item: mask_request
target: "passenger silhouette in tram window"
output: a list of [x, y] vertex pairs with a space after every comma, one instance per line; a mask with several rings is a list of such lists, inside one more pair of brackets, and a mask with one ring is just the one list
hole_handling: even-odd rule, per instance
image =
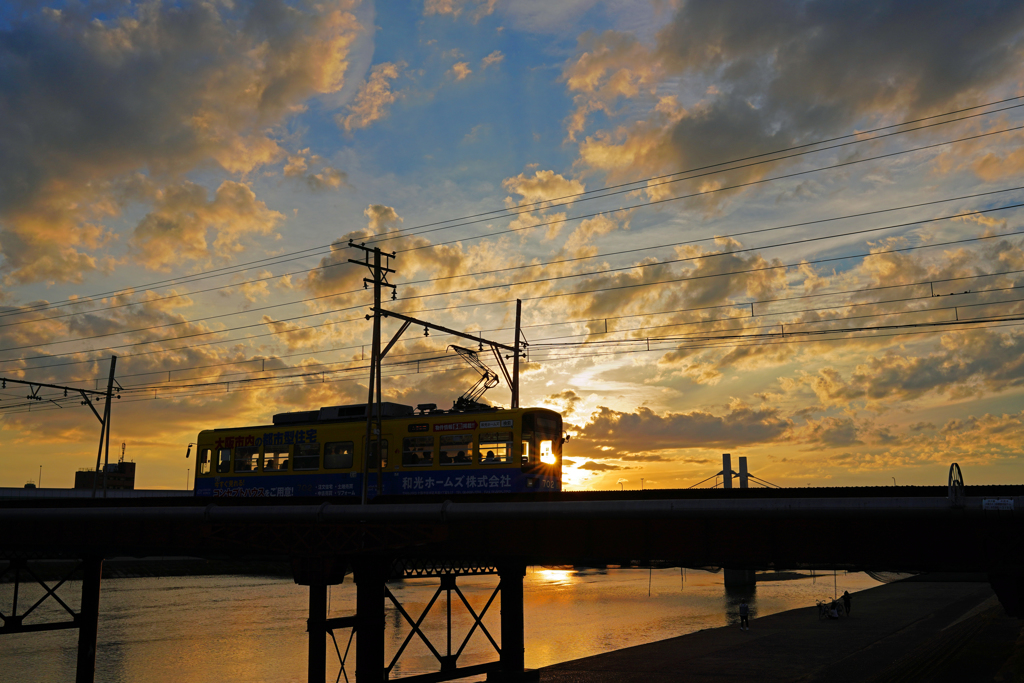
[[460, 463], [464, 463], [469, 462], [469, 458], [466, 456], [464, 451], [458, 451], [457, 456], [456, 454], [455, 462]]
[[488, 451], [486, 455], [485, 462], [487, 462], [491, 463], [496, 462], [496, 459], [493, 451]]

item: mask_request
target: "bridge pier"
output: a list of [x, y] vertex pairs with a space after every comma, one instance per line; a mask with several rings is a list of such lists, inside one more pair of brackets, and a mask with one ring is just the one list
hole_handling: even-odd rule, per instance
[[372, 557], [365, 557], [353, 561], [353, 572], [356, 585], [356, 618], [357, 624], [356, 647], [356, 666], [355, 679], [360, 683], [378, 683], [386, 680], [385, 657], [385, 585], [391, 571], [391, 562]]
[[516, 561], [507, 561], [497, 565], [500, 584], [501, 600], [500, 619], [501, 631], [500, 672], [489, 674], [487, 680], [492, 681], [513, 682], [539, 680], [539, 676], [525, 670], [525, 636], [523, 583], [527, 565]]
[[736, 586], [745, 586], [756, 585], [756, 574], [755, 570], [745, 569], [733, 569], [723, 568], [725, 586], [729, 587]]
[[324, 683], [326, 675], [327, 636], [331, 626], [327, 618], [327, 586], [343, 583], [345, 571], [345, 563], [339, 558], [293, 558], [292, 564], [293, 576], [296, 584], [309, 586], [309, 601], [307, 625], [308, 640], [307, 679], [310, 683]]
[[98, 634], [98, 622], [100, 593], [103, 561], [102, 557], [88, 557], [82, 559], [83, 577], [82, 584], [81, 605], [77, 618], [79, 629], [76, 675], [76, 683], [92, 683], [94, 680]]

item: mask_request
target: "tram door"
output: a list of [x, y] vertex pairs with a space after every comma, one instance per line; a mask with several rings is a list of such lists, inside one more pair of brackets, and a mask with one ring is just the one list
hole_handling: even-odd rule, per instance
[[363, 452], [368, 461], [368, 479], [372, 494], [377, 494], [378, 473], [383, 473], [382, 484], [382, 493], [389, 493], [389, 482], [390, 478], [388, 474], [390, 464], [388, 455], [389, 451], [389, 435], [385, 433], [379, 445], [379, 453], [383, 460], [378, 462], [378, 440], [374, 438], [370, 440], [367, 447], [367, 440], [363, 436]]

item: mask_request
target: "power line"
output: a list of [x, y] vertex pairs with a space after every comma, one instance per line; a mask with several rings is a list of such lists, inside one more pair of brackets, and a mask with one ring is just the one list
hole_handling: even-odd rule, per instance
[[[139, 306], [167, 300], [227, 289], [242, 287], [248, 285], [291, 276], [297, 274], [306, 273], [349, 264], [345, 263], [335, 263], [282, 274], [259, 278], [202, 290], [179, 293], [137, 301], [101, 307], [82, 311], [42, 317], [8, 323], [0, 323], [0, 328], [65, 318], [134, 306]], [[356, 293], [363, 291], [358, 289], [331, 295], [338, 296]], [[8, 317], [0, 314], [0, 318]]]
[[781, 175], [683, 195], [645, 202], [615, 209], [569, 217], [555, 221], [544, 222], [517, 228], [509, 228], [467, 237], [397, 250], [398, 254], [425, 249], [429, 249], [511, 233], [516, 233], [573, 221], [596, 217], [604, 214], [648, 207], [681, 200], [709, 195], [802, 176], [828, 170], [832, 170], [911, 153], [1024, 129], [1024, 125], [1011, 128], [983, 133], [971, 136], [889, 153]]
[[[681, 175], [808, 148], [853, 137], [861, 138], [868, 134], [1005, 103], [1020, 100], [1022, 95], [982, 104], [825, 139], [703, 166], [687, 169], [542, 201], [511, 207], [507, 207], [461, 217], [423, 224], [406, 230], [406, 234], [419, 234], [419, 229], [495, 214], [517, 215], [542, 205], [552, 208], [566, 205], [550, 203], [580, 198], [599, 193], [604, 193], [599, 198], [621, 193], [608, 191], [644, 184]], [[190, 282], [242, 272], [252, 266], [263, 264], [275, 265], [313, 255], [326, 249], [333, 251], [338, 241], [328, 244], [196, 273], [64, 300], [60, 302], [50, 302], [17, 310], [0, 313], [0, 318], [70, 304], [78, 304], [101, 297], [114, 295], [166, 284], [177, 284]], [[1012, 106], [910, 129], [872, 138], [858, 139], [853, 143], [868, 142], [893, 135], [906, 133], [1017, 108], [1024, 104]], [[718, 171], [725, 172], [745, 167], [736, 167]], [[790, 157], [768, 160], [777, 161]], [[807, 152], [825, 151], [820, 149]]]
[[[559, 293], [526, 298], [525, 300], [533, 300], [602, 292], [633, 287], [651, 286], [658, 284], [736, 275], [781, 268], [786, 269], [805, 264], [809, 265], [882, 255], [951, 245], [1006, 237], [1024, 233], [1023, 230], [1018, 232], [984, 236], [959, 240], [936, 243], [857, 254], [851, 254], [823, 259], [803, 261], [799, 264], [786, 264], [766, 267], [680, 278], [606, 288], [566, 293]], [[940, 220], [945, 220], [1021, 206], [1022, 205], [1011, 205], [983, 211], [972, 212], [894, 225], [867, 229], [831, 236], [829, 238], [839, 237], [862, 233], [901, 227]], [[510, 285], [498, 285], [487, 287], [469, 289], [458, 292], [447, 292], [431, 294], [427, 294], [411, 298], [421, 298], [479, 291], [483, 289], [498, 288], [536, 283], [552, 279], [562, 279], [566, 277], [582, 277], [606, 273], [611, 271], [597, 271], [593, 272], [560, 277], [514, 283]], [[717, 252], [689, 258], [656, 263], [647, 265], [661, 265], [683, 261], [697, 260], [707, 258], [782, 246], [787, 246], [794, 243], [785, 243], [784, 245], [772, 245], [728, 252]], [[175, 338], [127, 344], [121, 346], [135, 346], [148, 343], [156, 343], [162, 341], [171, 341], [186, 337], [175, 337]], [[471, 307], [508, 303], [508, 301], [477, 303], [465, 305]], [[424, 309], [410, 312], [418, 312], [444, 310], [463, 307], [464, 306], [451, 306], [442, 308]], [[275, 322], [285, 322], [300, 318], [311, 317], [317, 315], [322, 315], [326, 313], [315, 313]], [[251, 325], [229, 329], [233, 330], [266, 325], [267, 323], [262, 322]], [[227, 330], [198, 333], [190, 336], [200, 336], [221, 333]], [[795, 243], [825, 239], [821, 236], [797, 241]], [[614, 270], [630, 270], [645, 265], [641, 264], [627, 268], [611, 269]], [[360, 318], [354, 318], [343, 321], [338, 321], [331, 324], [339, 324], [343, 322], [355, 322]], [[331, 312], [338, 312], [362, 307], [360, 305], [343, 309], [338, 309]], [[13, 362], [20, 359], [11, 359], [3, 362]], [[715, 307], [731, 306], [733, 304], [727, 304]], [[109, 347], [113, 349], [120, 347]]]
[[[585, 256], [542, 262], [440, 277], [409, 281], [401, 286], [406, 286], [486, 275], [569, 263], [653, 250], [701, 243], [721, 238], [735, 238], [793, 228], [864, 217], [969, 199], [973, 199], [1024, 190], [1024, 186], [1013, 187], [912, 204], [781, 225], [671, 243], [634, 248]], [[196, 291], [170, 295], [158, 298], [92, 309], [85, 311], [9, 323], [0, 324], [0, 328], [93, 313], [136, 305], [141, 305], [169, 299], [238, 287], [303, 273], [349, 264], [340, 262], [267, 277]], [[359, 293], [360, 289], [330, 295], [337, 296]]]
[[[993, 132], [983, 133], [954, 140], [920, 147], [858, 160], [854, 160], [830, 166], [773, 177], [750, 182], [662, 200], [656, 200], [629, 208], [637, 208], [707, 194], [794, 177], [823, 170], [833, 169], [894, 156], [902, 154], [980, 138], [992, 135], [1024, 129], [1024, 125]], [[191, 321], [186, 321], [135, 330], [130, 330], [102, 335], [96, 335], [76, 340], [65, 340], [0, 349], [2, 351], [18, 350], [26, 348], [35, 348], [39, 346], [46, 346], [73, 341], [79, 341], [137, 332], [176, 326], [196, 322], [271, 309], [340, 295], [332, 294], [298, 301], [272, 305], [246, 311], [212, 316]], [[467, 239], [476, 239], [506, 232], [516, 232], [551, 224], [541, 224], [515, 229], [509, 229], [494, 233], [473, 237]], [[576, 220], [581, 218], [595, 216], [600, 214], [592, 214], [588, 216], [580, 216], [569, 218], [564, 220]], [[400, 251], [400, 253], [417, 250], [428, 247], [416, 247]], [[431, 245], [430, 248], [450, 244], [450, 242]]]
[[[989, 235], [944, 242], [897, 248], [881, 251], [845, 255], [820, 259], [802, 261], [798, 263], [783, 264], [695, 276], [691, 276], [605, 287], [596, 289], [557, 293], [518, 298], [523, 301], [531, 301], [573, 296], [676, 283], [760, 272], [771, 270], [784, 270], [801, 266], [871, 257], [970, 242], [981, 241], [1015, 235], [1024, 234], [1024, 230], [998, 235]], [[406, 314], [432, 312], [510, 303], [510, 300], [464, 304], [428, 309], [419, 309], [412, 311], [397, 311]], [[693, 258], [729, 255], [738, 252], [716, 252]], [[422, 296], [438, 296], [477, 291], [476, 289]], [[509, 287], [527, 283], [512, 283]]]
[[[581, 277], [590, 277], [598, 275], [683, 262], [695, 261], [733, 254], [770, 249], [875, 232], [946, 220], [950, 220], [1021, 207], [1024, 203], [979, 210], [950, 215], [852, 231], [830, 235], [804, 238], [772, 245], [765, 245], [724, 252], [717, 252], [679, 259], [675, 259], [647, 264], [640, 264], [583, 273], [577, 273], [517, 282], [473, 287], [468, 289], [447, 292], [429, 293], [405, 298], [403, 301], [483, 291], [493, 289], [501, 289]], [[131, 330], [127, 330], [67, 340], [61, 340], [1, 349], [0, 351], [8, 351], [82, 341], [113, 336], [191, 324], [230, 316], [256, 312], [289, 305], [289, 303], [282, 303], [228, 314], [224, 314]], [[905, 251], [909, 248], [885, 251], [806, 262], [815, 263], [864, 257], [897, 251]], [[593, 293], [597, 290], [527, 298], [526, 300]], [[727, 273], [710, 274], [702, 277], [716, 277], [746, 273], [752, 271], [731, 271]], [[630, 285], [612, 289], [618, 289], [682, 281], [678, 279], [674, 279], [645, 285]], [[303, 303], [341, 295], [331, 294], [306, 299], [296, 303]], [[953, 242], [935, 243], [926, 246], [943, 246], [976, 240], [972, 239]], [[975, 239], [991, 239], [1019, 233], [1008, 233]], [[359, 305], [335, 310], [332, 312], [341, 312], [363, 307]], [[256, 326], [267, 323], [259, 323], [251, 326]], [[685, 279], [701, 279], [699, 278], [682, 278]], [[238, 327], [231, 329], [242, 329]]]
[[[878, 338], [932, 334], [934, 330], [914, 330], [916, 331], [892, 332], [882, 334], [854, 335], [842, 338], [838, 337], [831, 338], [801, 339], [790, 338], [765, 340], [757, 342], [730, 342], [725, 344], [703, 345], [691, 345], [687, 348], [714, 348], [719, 346], [738, 347], [754, 345], [799, 344], [829, 342], [839, 342], [862, 338]], [[987, 329], [1010, 327], [1022, 327], [1019, 322], [1005, 323], [1017, 320], [1017, 318], [1003, 320], [965, 321], [949, 323], [950, 327], [959, 325], [958, 329], [967, 329], [973, 327], [983, 327]], [[615, 351], [572, 355], [572, 359], [622, 355], [636, 353], [662, 352], [668, 349], [641, 350], [619, 350]], [[0, 406], [0, 413], [13, 414], [32, 412], [45, 412], [59, 408], [30, 406], [28, 410], [6, 410]], [[158, 400], [173, 400], [177, 397], [163, 398], [155, 396], [151, 398], [127, 399], [127, 402]], [[269, 387], [250, 386], [236, 388], [235, 392], [267, 389]], [[562, 356], [551, 358], [533, 358], [530, 362], [549, 362], [561, 360]], [[190, 398], [199, 395], [222, 394], [219, 390], [198, 393], [192, 392], [186, 395]], [[332, 379], [323, 383], [335, 383], [359, 381], [354, 379]], [[282, 388], [305, 382], [290, 382], [270, 387], [270, 389]], [[211, 387], [226, 384], [236, 384], [237, 382], [213, 383]], [[410, 373], [392, 373], [387, 376], [401, 376]], [[392, 364], [384, 364], [384, 369], [390, 368]], [[427, 369], [426, 374], [434, 371]]]
[[[595, 271], [568, 274], [517, 282], [480, 286], [468, 289], [445, 292], [421, 294], [403, 298], [403, 301], [505, 288], [583, 277], [675, 264], [750, 252], [765, 251], [778, 248], [871, 233], [922, 224], [955, 219], [1023, 207], [1024, 202], [1000, 207], [912, 221], [834, 234], [803, 238], [786, 242], [705, 254], [697, 256], [673, 259], [649, 263], [641, 263]], [[1021, 232], [1012, 232], [990, 237], [972, 238], [967, 241], [1021, 234]], [[942, 243], [941, 246], [960, 243], [964, 240]], [[731, 271], [720, 275], [734, 274], [742, 271]]]
[[[720, 337], [703, 340], [716, 342], [720, 345], [733, 346], [747, 345], [751, 342], [768, 343], [803, 343], [802, 337], [822, 337], [814, 341], [842, 341], [850, 338], [836, 339], [825, 336], [881, 331], [890, 332], [894, 330], [916, 329], [931, 331], [941, 328], [957, 327], [963, 329], [985, 325], [1001, 324], [1009, 322], [1017, 323], [1024, 320], [1024, 316], [1014, 316], [968, 321], [942, 321], [889, 325], [867, 326], [811, 332], [797, 332], [750, 335], [739, 335], [729, 338]], [[327, 373], [303, 373], [285, 378], [256, 378], [249, 380], [222, 381], [179, 385], [173, 387], [125, 389], [126, 394], [165, 390], [183, 391], [228, 386], [232, 384], [258, 388], [277, 388], [294, 385], [300, 382], [282, 382], [265, 387], [257, 387], [256, 383], [290, 379], [306, 379]], [[685, 342], [695, 340], [668, 337], [651, 339], [645, 341], [663, 344]], [[574, 354], [571, 358], [577, 358], [645, 351], [645, 350], [595, 354]], [[562, 356], [542, 359], [531, 358], [532, 362], [561, 360]], [[397, 364], [390, 363], [383, 366], [390, 369]], [[647, 348], [645, 352], [656, 352], [660, 350]], [[350, 368], [345, 370], [349, 372], [363, 368]], [[388, 376], [395, 376], [409, 373], [395, 373]], [[646, 340], [635, 340], [634, 343], [642, 343]], [[407, 361], [397, 365], [408, 365]], [[889, 335], [868, 335], [873, 336], [893, 336]], [[188, 396], [196, 396], [191, 391]], [[236, 391], [245, 389], [239, 387]]]
[[[626, 183], [614, 187], [624, 187], [641, 183], [648, 183], [638, 188], [630, 188], [607, 192], [611, 187], [591, 192], [606, 192], [597, 196], [574, 200], [570, 202], [548, 204], [548, 201], [557, 202], [562, 198], [531, 203], [527, 206], [534, 207], [542, 204], [545, 209], [565, 207], [575, 202], [592, 201], [644, 189], [649, 189], [680, 182], [728, 172], [789, 159], [809, 154], [837, 149], [846, 146], [876, 141], [885, 138], [956, 122], [1024, 106], [1024, 104], [1018, 104], [1010, 107], [927, 125], [868, 138], [861, 137], [870, 131], [843, 136], [837, 139], [858, 137], [853, 141], [773, 158], [706, 172], [681, 178], [671, 178], [673, 176], [694, 171], [684, 171], [648, 179]], [[441, 227], [436, 227], [429, 230], [396, 230], [397, 235], [393, 238], [385, 236], [368, 239], [367, 243], [385, 242], [394, 239], [406, 239], [410, 237], [485, 222], [490, 219], [482, 219], [463, 222]], [[505, 209], [511, 215], [520, 215], [533, 209], [515, 210], [523, 207]], [[722, 162], [693, 170], [702, 170], [739, 162]], [[585, 192], [565, 197], [565, 199], [582, 196], [591, 193]], [[781, 152], [756, 155], [745, 159], [753, 159]], [[823, 143], [810, 143], [790, 149], [797, 149]], [[651, 185], [651, 180], [661, 180], [667, 178], [671, 179]]]
[[[217, 315], [165, 324], [82, 337], [0, 349], [0, 352], [9, 351], [83, 341], [125, 334], [130, 334], [191, 324], [227, 317], [257, 312], [285, 306], [339, 296], [344, 294], [331, 294], [314, 297], [300, 301], [272, 305], [248, 310]], [[364, 307], [364, 304], [350, 307], [310, 314], [272, 322], [276, 323], [320, 315], [325, 315]], [[229, 330], [211, 331], [170, 338], [141, 342], [134, 345], [153, 343], [221, 333]], [[243, 329], [267, 324], [269, 323], [259, 323], [251, 325], [235, 327], [230, 330]], [[0, 362], [8, 362], [20, 359], [7, 359]]]

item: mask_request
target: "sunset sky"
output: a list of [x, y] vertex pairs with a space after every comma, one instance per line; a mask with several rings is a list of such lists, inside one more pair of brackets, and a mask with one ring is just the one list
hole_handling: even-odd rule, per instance
[[[392, 309], [510, 344], [517, 297], [530, 347], [522, 378], [522, 404], [559, 409], [572, 437], [565, 447], [567, 489], [684, 488], [717, 473], [723, 452], [747, 456], [752, 473], [781, 486], [945, 484], [950, 462], [960, 463], [967, 483], [1023, 483], [1024, 473], [1024, 230], [1024, 2], [991, 0], [749, 2], [738, 0], [433, 0], [376, 4], [354, 0], [10, 3], [0, 9], [0, 376], [94, 389], [105, 383], [112, 353], [123, 392], [113, 408], [111, 450], [137, 462], [139, 488], [184, 488], [187, 446], [202, 429], [270, 423], [272, 414], [366, 401], [367, 292], [349, 238], [396, 251]], [[48, 389], [29, 402], [25, 386], [9, 384], [0, 393], [0, 442], [6, 455], [0, 486], [21, 486], [42, 472], [44, 487], [72, 487], [75, 470], [95, 465], [99, 423], [79, 399]], [[457, 340], [414, 327], [386, 359], [384, 400], [449, 406], [478, 377], [446, 347]], [[510, 394], [503, 381], [485, 399], [508, 406]]]

